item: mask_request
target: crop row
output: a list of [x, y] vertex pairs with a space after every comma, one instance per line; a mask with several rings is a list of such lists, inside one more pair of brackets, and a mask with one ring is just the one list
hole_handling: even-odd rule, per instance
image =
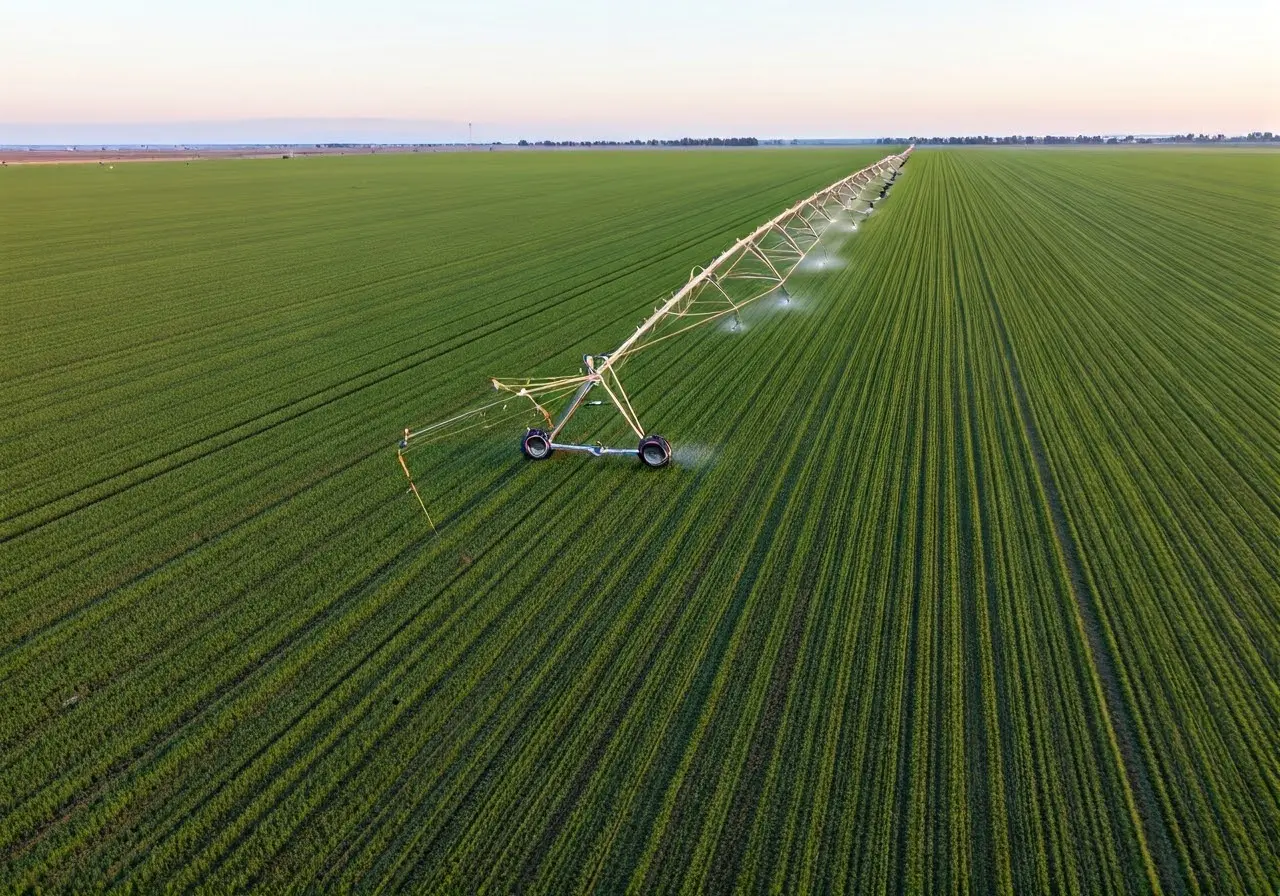
[[[1280, 586], [1280, 457], [1280, 419], [1276, 412], [1276, 327], [1269, 320], [1267, 273], [1280, 263], [1274, 242], [1265, 239], [1276, 209], [1252, 208], [1222, 182], [1244, 187], [1266, 176], [1270, 159], [1205, 156], [1181, 159], [1147, 156], [1148, 171], [1090, 165], [1086, 159], [1064, 154], [1017, 173], [1017, 202], [1002, 188], [998, 170], [970, 156], [961, 170], [982, 192], [971, 217], [977, 240], [990, 247], [987, 277], [1043, 438], [1051, 488], [1058, 492], [1079, 561], [1077, 589], [1086, 596], [1097, 642], [1117, 676], [1116, 727], [1131, 726], [1135, 808], [1146, 818], [1148, 847], [1167, 888], [1255, 890], [1276, 879], [1277, 859], [1264, 831], [1280, 826], [1280, 766], [1275, 761], [1280, 707], [1275, 686]], [[1223, 199], [1207, 196], [1206, 183], [1218, 183]]]
[[[853, 154], [662, 154], [330, 161], [308, 168], [139, 166], [131, 190], [192, 189], [226, 217], [216, 234], [154, 226], [163, 203], [128, 198], [141, 219], [112, 296], [166, 255], [226, 265], [228, 315], [195, 296], [158, 332], [159, 299], [102, 312], [118, 332], [99, 339], [62, 305], [35, 320], [68, 337], [0, 395], [25, 429], [59, 418], [40, 402], [78, 381], [66, 407], [92, 415], [88, 376], [131, 414], [157, 415], [125, 437], [27, 462], [23, 497], [5, 507], [0, 806], [4, 877], [18, 886], [275, 890], [306, 882], [333, 889], [1034, 892], [1269, 891], [1280, 878], [1277, 659], [1277, 418], [1275, 409], [1274, 248], [1258, 237], [1276, 214], [1250, 187], [1275, 166], [1268, 156], [933, 152], [916, 154], [889, 198], [855, 235], [828, 241], [829, 272], [796, 275], [790, 304], [758, 303], [735, 334], [711, 329], [634, 360], [624, 378], [642, 419], [676, 446], [676, 465], [660, 472], [572, 457], [524, 463], [503, 433], [415, 458], [441, 534], [427, 529], [387, 446], [397, 428], [465, 399], [484, 374], [539, 372], [540, 361], [610, 345], [696, 262], [800, 194], [866, 162]], [[107, 249], [18, 258], [33, 309], [59, 296], [75, 257], [109, 263]], [[439, 199], [421, 224], [458, 242], [435, 251], [426, 236], [386, 249], [419, 206], [405, 195]], [[328, 231], [308, 236], [316, 207], [335, 216]]]

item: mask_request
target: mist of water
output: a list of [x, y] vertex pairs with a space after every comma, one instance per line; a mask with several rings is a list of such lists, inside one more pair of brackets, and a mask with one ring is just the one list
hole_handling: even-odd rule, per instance
[[843, 239], [857, 232], [857, 222], [850, 218], [840, 217], [830, 223], [823, 233], [823, 240], [828, 239], [828, 235]]
[[847, 262], [840, 256], [833, 253], [825, 252], [820, 248], [815, 248], [797, 266], [796, 271], [804, 273], [820, 273], [837, 270], [846, 266]]
[[675, 443], [672, 447], [672, 461], [679, 469], [702, 470], [713, 466], [718, 452], [714, 447], [704, 444]]

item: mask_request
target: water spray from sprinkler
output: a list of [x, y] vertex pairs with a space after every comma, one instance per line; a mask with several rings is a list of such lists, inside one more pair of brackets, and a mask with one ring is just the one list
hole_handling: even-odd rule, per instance
[[[823, 234], [855, 232], [856, 223], [842, 221], [844, 215], [866, 217], [875, 207], [876, 198], [862, 197], [906, 161], [914, 146], [904, 153], [890, 156], [802, 199], [729, 247], [705, 266], [697, 267], [680, 289], [668, 297], [612, 353], [584, 356], [582, 368], [570, 375], [490, 381], [495, 390], [506, 394], [419, 429], [406, 429], [397, 450], [400, 465], [433, 531], [435, 526], [413, 479], [405, 455], [450, 437], [493, 427], [505, 419], [528, 427], [519, 445], [527, 460], [541, 462], [566, 452], [596, 456], [630, 456], [649, 469], [667, 466], [673, 459], [672, 445], [643, 424], [618, 375], [628, 358], [690, 330], [719, 320], [718, 327], [735, 333], [748, 328], [739, 311], [777, 291], [781, 305], [804, 309], [809, 303], [803, 295], [794, 298], [784, 285], [794, 272], [815, 266], [824, 269], [843, 266], [844, 261]], [[634, 447], [582, 444], [565, 438], [565, 428], [580, 407], [607, 405], [614, 407], [638, 440]], [[608, 399], [586, 400], [594, 388]], [[675, 460], [696, 463], [701, 459], [675, 456]], [[866, 201], [866, 211], [853, 207]]]

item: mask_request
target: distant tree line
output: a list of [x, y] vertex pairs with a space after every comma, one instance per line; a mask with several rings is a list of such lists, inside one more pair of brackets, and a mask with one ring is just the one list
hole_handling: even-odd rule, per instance
[[1145, 144], [1212, 143], [1267, 143], [1278, 139], [1271, 131], [1255, 131], [1246, 135], [1228, 136], [1222, 134], [1212, 135], [1192, 133], [1153, 137], [1083, 135], [1069, 136], [1026, 136], [1018, 135], [994, 137], [989, 136], [911, 137], [894, 137], [880, 138], [877, 142], [881, 144], [958, 145], [1096, 144], [1101, 145]]
[[636, 139], [624, 141], [610, 140], [578, 141], [569, 140], [563, 141], [544, 140], [532, 142], [523, 139], [518, 142], [519, 146], [573, 147], [628, 146], [679, 146], [683, 147], [704, 146], [724, 147], [759, 146], [759, 139], [755, 137], [704, 137], [698, 138], [684, 137], [677, 139], [650, 139], [646, 140]]

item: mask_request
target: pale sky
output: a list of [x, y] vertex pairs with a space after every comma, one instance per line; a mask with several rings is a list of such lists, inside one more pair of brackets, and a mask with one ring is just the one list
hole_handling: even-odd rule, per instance
[[839, 0], [645, 0], [626, 4], [565, 0], [537, 3], [490, 0], [225, 0], [199, 4], [154, 0], [61, 0], [49, 2], [6, 1], [0, 9], [0, 142], [165, 142], [233, 140], [384, 139], [466, 140], [466, 121], [474, 122], [476, 140], [666, 137], [686, 135], [847, 136], [934, 134], [1150, 133], [1280, 131], [1280, 1], [1091, 0], [1057, 4], [980, 0], [928, 0], [883, 6]]

